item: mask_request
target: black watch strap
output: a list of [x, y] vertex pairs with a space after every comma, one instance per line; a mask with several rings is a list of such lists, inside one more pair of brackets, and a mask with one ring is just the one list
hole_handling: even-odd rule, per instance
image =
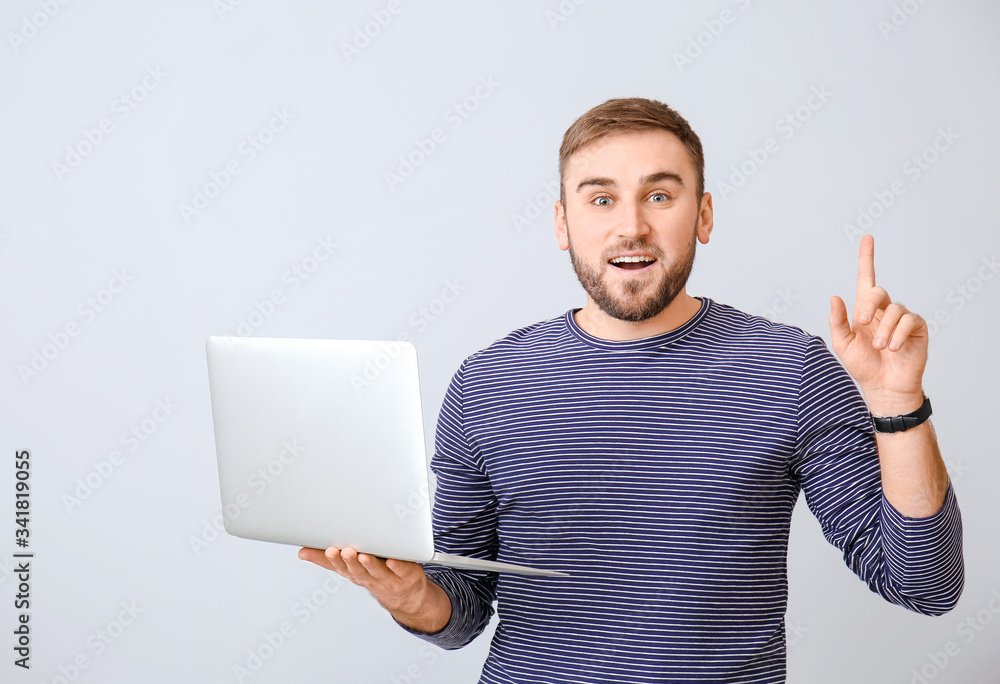
[[928, 397], [924, 394], [924, 401], [921, 407], [915, 411], [908, 414], [889, 417], [882, 417], [872, 416], [873, 425], [877, 432], [887, 433], [904, 431], [914, 427], [924, 422], [931, 416], [932, 410], [930, 401]]

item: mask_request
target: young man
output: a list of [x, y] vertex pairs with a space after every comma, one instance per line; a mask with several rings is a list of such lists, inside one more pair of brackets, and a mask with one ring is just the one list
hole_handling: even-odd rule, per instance
[[830, 328], [839, 363], [820, 337], [685, 292], [697, 242], [708, 243], [713, 225], [712, 197], [705, 191], [701, 141], [682, 117], [661, 102], [634, 98], [610, 100], [583, 115], [566, 132], [560, 152], [561, 196], [555, 207], [555, 232], [588, 295], [586, 306], [512, 332], [464, 361], [452, 379], [439, 418], [432, 468], [437, 478], [433, 523], [438, 551], [559, 569], [570, 577], [535, 577], [456, 570], [358, 554], [352, 549], [302, 549], [299, 555], [366, 587], [404, 629], [444, 648], [461, 648], [485, 629], [496, 601], [500, 620], [479, 682], [785, 682], [786, 540], [800, 488], [829, 541], [843, 551], [846, 564], [882, 598], [921, 614], [941, 615], [955, 606], [964, 584], [960, 511], [930, 425], [921, 380], [927, 356], [928, 326], [875, 285], [873, 239], [862, 239], [855, 306], [850, 323], [841, 297], [831, 298]]

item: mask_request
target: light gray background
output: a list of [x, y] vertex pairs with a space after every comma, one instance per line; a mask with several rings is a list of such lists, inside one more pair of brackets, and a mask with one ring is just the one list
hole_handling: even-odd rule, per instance
[[[251, 333], [259, 336], [388, 339], [408, 332], [420, 356], [428, 447], [446, 386], [462, 359], [510, 331], [583, 305], [585, 296], [552, 233], [552, 187], [562, 133], [584, 111], [610, 97], [643, 96], [665, 100], [689, 119], [705, 145], [707, 189], [715, 195], [716, 221], [711, 243], [700, 247], [688, 291], [828, 337], [829, 297], [837, 293], [853, 305], [858, 244], [843, 228], [897, 179], [905, 190], [873, 223], [878, 283], [924, 318], [942, 317], [932, 336], [925, 388], [935, 405], [934, 424], [961, 503], [965, 527], [966, 587], [954, 612], [932, 619], [886, 603], [850, 573], [803, 503], [796, 509], [789, 555], [789, 682], [901, 684], [925, 680], [967, 684], [1000, 681], [1000, 552], [996, 546], [998, 280], [986, 265], [1000, 253], [997, 208], [998, 5], [984, 0], [941, 2], [630, 2], [409, 2], [350, 60], [342, 50], [387, 3], [226, 2], [16, 2], [1, 10], [0, 235], [3, 467], [0, 640], [2, 681], [78, 682], [475, 682], [493, 629], [459, 652], [440, 652], [398, 629], [366, 592], [296, 558], [296, 549], [221, 536], [196, 553], [191, 545], [220, 510], [204, 353], [205, 336], [233, 333], [276, 288], [283, 298]], [[13, 450], [32, 451], [33, 667], [29, 675], [12, 666]], [[180, 209], [233, 159], [243, 168], [200, 214], [185, 221]], [[392, 189], [384, 176], [438, 127], [446, 137], [409, 177]], [[239, 150], [240, 143], [269, 124], [275, 107], [295, 116], [251, 162]], [[721, 184], [771, 136], [779, 149], [728, 198]], [[293, 631], [252, 676], [239, 679], [233, 670], [287, 621]], [[79, 506], [68, 507], [65, 498], [115, 450], [124, 459]], [[307, 262], [321, 237], [338, 248], [297, 288], [283, 274]], [[68, 155], [106, 117], [113, 127], [73, 170], [56, 172]], [[475, 110], [454, 129], [448, 111], [471, 95]], [[904, 170], [911, 156], [935, 158], [918, 179]], [[143, 612], [123, 629], [115, 625], [125, 601]], [[802, 125], [786, 138], [777, 121], [798, 111]], [[51, 357], [36, 376], [18, 372], [46, 350]], [[146, 441], [122, 441], [122, 434], [146, 420]], [[141, 99], [124, 119], [119, 98], [135, 89]], [[69, 322], [79, 327], [62, 349], [50, 346]], [[128, 281], [110, 300], [103, 290], [123, 270]], [[157, 399], [177, 405], [165, 421], [155, 422]], [[804, 109], [813, 88], [830, 93], [817, 109]], [[487, 97], [474, 97], [481, 78], [496, 84]], [[940, 129], [958, 136], [931, 153]], [[324, 604], [304, 612], [301, 600], [314, 594]], [[446, 305], [439, 297], [449, 285], [461, 293]], [[107, 304], [91, 318], [87, 297]], [[102, 628], [117, 637], [98, 651]], [[72, 672], [76, 656], [87, 657], [88, 668]]]

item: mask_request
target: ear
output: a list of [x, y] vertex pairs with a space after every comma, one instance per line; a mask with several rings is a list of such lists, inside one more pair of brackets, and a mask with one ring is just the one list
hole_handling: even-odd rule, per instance
[[567, 230], [566, 218], [564, 208], [562, 201], [556, 200], [554, 208], [554, 226], [556, 238], [560, 249], [564, 251], [569, 248], [569, 242]]
[[699, 241], [703, 244], [708, 244], [714, 221], [714, 213], [711, 193], [705, 192], [702, 197], [697, 230], [697, 236]]

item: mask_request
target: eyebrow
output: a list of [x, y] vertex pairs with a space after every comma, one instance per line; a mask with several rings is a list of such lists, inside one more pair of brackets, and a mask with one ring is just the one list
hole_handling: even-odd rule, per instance
[[[640, 180], [640, 185], [644, 185], [664, 181], [673, 181], [684, 188], [684, 183], [682, 178], [679, 174], [669, 171], [660, 171], [648, 175]], [[585, 187], [590, 186], [617, 187], [616, 183], [613, 179], [605, 177], [590, 177], [582, 180], [578, 185], [576, 190], [578, 193]]]

